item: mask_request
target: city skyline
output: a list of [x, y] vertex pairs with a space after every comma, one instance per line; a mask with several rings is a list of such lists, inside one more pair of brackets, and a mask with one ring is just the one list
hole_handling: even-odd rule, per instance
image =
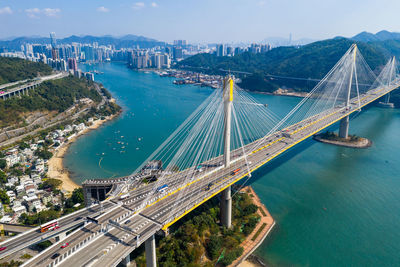
[[[56, 32], [58, 38], [74, 35], [89, 35], [102, 36], [106, 35], [121, 36], [128, 34], [139, 35], [163, 41], [171, 42], [175, 39], [187, 39], [190, 43], [237, 42], [259, 42], [269, 37], [281, 37], [288, 38], [291, 34], [293, 40], [309, 38], [314, 40], [332, 38], [336, 36], [351, 37], [362, 31], [377, 32], [384, 29], [391, 31], [399, 31], [400, 23], [396, 21], [396, 10], [400, 7], [400, 3], [390, 0], [377, 3], [370, 0], [364, 1], [362, 6], [356, 3], [348, 3], [344, 1], [323, 1], [307, 0], [300, 3], [285, 1], [261, 1], [257, 0], [245, 1], [240, 0], [230, 1], [226, 0], [216, 1], [190, 1], [186, 2], [176, 1], [120, 1], [113, 3], [106, 1], [87, 1], [83, 2], [71, 1], [67, 2], [46, 0], [39, 3], [32, 3], [28, 1], [19, 1], [3, 0], [0, 4], [0, 24], [5, 25], [0, 32], [0, 39], [21, 36], [48, 36], [48, 32]], [[374, 23], [370, 18], [379, 19], [379, 24]]]

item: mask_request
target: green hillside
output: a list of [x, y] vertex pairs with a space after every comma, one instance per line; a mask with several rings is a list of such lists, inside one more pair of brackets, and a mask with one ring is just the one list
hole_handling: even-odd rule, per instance
[[[178, 68], [185, 68], [195, 70], [201, 70], [212, 73], [220, 73], [220, 69], [243, 71], [253, 73], [253, 75], [243, 78], [242, 87], [249, 90], [271, 92], [275, 90], [280, 86], [286, 86], [299, 91], [308, 91], [310, 88], [306, 81], [284, 80], [271, 80], [266, 78], [265, 74], [305, 78], [321, 79], [330, 70], [349, 48], [355, 42], [348, 39], [341, 38], [315, 42], [298, 48], [294, 47], [279, 47], [265, 53], [257, 54], [253, 54], [248, 52], [237, 55], [233, 57], [220, 57], [210, 54], [198, 54], [183, 61], [178, 64]], [[367, 62], [373, 70], [379, 70], [386, 62], [389, 56], [390, 52], [384, 49], [382, 44], [370, 44], [361, 42], [357, 42], [358, 47]]]
[[4, 84], [21, 80], [30, 79], [34, 78], [38, 76], [50, 75], [52, 71], [51, 67], [43, 63], [33, 62], [17, 58], [12, 58], [0, 57], [0, 84]]
[[1, 127], [22, 122], [22, 114], [35, 111], [53, 111], [62, 112], [74, 104], [76, 100], [84, 98], [89, 98], [97, 103], [101, 101], [101, 96], [94, 88], [93, 82], [69, 76], [65, 78], [56, 80], [51, 80], [44, 82], [38, 86], [35, 90], [31, 90], [28, 95], [24, 95], [20, 97], [15, 97], [5, 100], [0, 100], [0, 127]]

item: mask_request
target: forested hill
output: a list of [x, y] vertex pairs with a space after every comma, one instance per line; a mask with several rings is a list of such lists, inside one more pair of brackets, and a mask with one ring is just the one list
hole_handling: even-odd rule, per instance
[[12, 58], [0, 57], [0, 84], [4, 84], [21, 80], [30, 79], [34, 78], [40, 75], [41, 76], [49, 75], [52, 71], [51, 67], [43, 63], [33, 62], [17, 58]]
[[[232, 57], [216, 57], [216, 55], [206, 54], [199, 54], [186, 59], [177, 64], [179, 68], [191, 69], [195, 71], [203, 71], [211, 73], [221, 73], [219, 69], [242, 71], [253, 73], [253, 75], [249, 75], [243, 79], [242, 87], [248, 90], [274, 92], [278, 87], [285, 86], [298, 91], [309, 91], [313, 86], [304, 81], [286, 80], [271, 80], [266, 78], [265, 74], [285, 76], [301, 78], [309, 78], [320, 79], [324, 77], [355, 41], [344, 38], [333, 39], [315, 42], [301, 47], [279, 47], [265, 53], [255, 54], [246, 52]], [[396, 53], [400, 54], [400, 41], [394, 40], [384, 42], [376, 42], [370, 43], [360, 42], [356, 42], [359, 49], [372, 70], [379, 71], [386, 62], [390, 55]]]

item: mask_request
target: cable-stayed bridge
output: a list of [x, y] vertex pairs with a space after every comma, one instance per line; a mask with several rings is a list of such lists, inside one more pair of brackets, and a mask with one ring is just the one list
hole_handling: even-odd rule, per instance
[[[81, 227], [66, 236], [62, 224], [67, 218], [60, 218], [61, 228], [54, 233], [59, 235], [63, 242], [69, 242], [69, 247], [61, 248], [58, 242], [27, 262], [24, 266], [115, 266], [121, 262], [127, 265], [130, 261], [129, 254], [141, 244], [145, 243], [147, 266], [156, 266], [155, 242], [154, 235], [161, 232], [167, 233], [170, 226], [194, 209], [217, 194], [221, 194], [221, 223], [227, 227], [231, 225], [231, 185], [250, 178], [251, 173], [297, 144], [333, 124], [340, 122], [339, 135], [344, 138], [348, 136], [349, 116], [374, 101], [388, 94], [400, 86], [395, 59], [391, 59], [377, 77], [370, 69], [354, 44], [330, 71], [307, 96], [281, 120], [266, 106], [257, 102], [252, 96], [235, 85], [235, 78], [229, 74], [225, 79], [221, 89], [213, 92], [167, 140], [130, 176], [105, 180], [87, 180], [84, 184], [85, 200], [90, 208], [67, 217]], [[9, 247], [0, 256], [21, 249], [42, 236], [38, 231], [32, 230], [0, 245]], [[93, 199], [102, 200], [102, 204], [92, 205]], [[92, 217], [84, 222], [84, 216]]]

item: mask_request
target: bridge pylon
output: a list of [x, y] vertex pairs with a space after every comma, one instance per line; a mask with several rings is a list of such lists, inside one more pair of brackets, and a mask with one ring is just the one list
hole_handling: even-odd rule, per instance
[[[224, 78], [223, 85], [223, 89], [224, 113], [224, 164], [225, 168], [228, 168], [230, 164], [230, 160], [231, 126], [232, 106], [233, 98], [234, 78], [232, 75], [228, 75]], [[231, 188], [230, 186], [223, 191], [222, 190], [221, 197], [220, 209], [221, 221], [222, 225], [226, 226], [227, 228], [231, 227], [232, 201], [231, 196]]]
[[[353, 61], [351, 69], [350, 74], [349, 84], [347, 94], [346, 101], [345, 103], [346, 109], [350, 109], [350, 101], [351, 91], [353, 79], [353, 74], [355, 69], [356, 59], [357, 50], [357, 46], [355, 43], [353, 46]], [[340, 120], [339, 137], [343, 138], [347, 139], [348, 138], [349, 128], [349, 116], [347, 116]]]

